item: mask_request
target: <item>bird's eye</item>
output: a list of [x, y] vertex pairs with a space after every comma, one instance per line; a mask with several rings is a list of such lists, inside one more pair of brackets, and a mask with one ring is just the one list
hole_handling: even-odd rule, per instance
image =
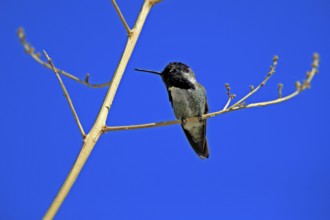
[[178, 71], [176, 69], [171, 69], [170, 73], [174, 74]]

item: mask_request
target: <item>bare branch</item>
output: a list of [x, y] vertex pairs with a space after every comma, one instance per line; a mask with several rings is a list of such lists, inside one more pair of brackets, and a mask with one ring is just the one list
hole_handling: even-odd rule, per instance
[[79, 129], [83, 137], [84, 139], [86, 135], [83, 128], [81, 124], [78, 116], [74, 108], [73, 104], [66, 88], [60, 76], [51, 59], [48, 55], [46, 51], [44, 50], [43, 52], [45, 56], [48, 61], [48, 63], [51, 67], [59, 81], [65, 96], [69, 104], [71, 110], [77, 123]]
[[278, 103], [286, 101], [296, 96], [302, 92], [303, 91], [310, 88], [311, 86], [311, 82], [316, 74], [318, 73], [318, 69], [320, 61], [319, 60], [319, 55], [316, 53], [314, 53], [313, 58], [312, 66], [312, 70], [306, 74], [306, 79], [302, 85], [298, 80], [296, 83], [296, 91], [282, 98], [279, 98], [275, 100], [263, 102], [255, 103], [250, 104], [245, 106], [245, 108], [261, 107], [274, 104], [278, 104]]
[[126, 21], [123, 15], [120, 10], [120, 9], [117, 4], [115, 0], [112, 0], [112, 2], [122, 22], [125, 28], [128, 35], [129, 36], [131, 36], [132, 32], [132, 31]]
[[273, 59], [273, 64], [270, 68], [270, 70], [267, 75], [265, 79], [255, 88], [252, 86], [250, 86], [251, 91], [244, 97], [230, 107], [230, 108], [234, 108], [241, 105], [242, 103], [256, 92], [263, 86], [266, 84], [266, 83], [275, 72], [276, 64], [277, 66], [278, 56], [274, 56]]
[[231, 102], [231, 100], [235, 98], [236, 96], [235, 94], [231, 94], [231, 89], [228, 83], [227, 84], [226, 82], [225, 87], [227, 91], [226, 93], [228, 97], [228, 99], [223, 109], [221, 110], [223, 111], [227, 109]]
[[[27, 53], [37, 62], [43, 66], [47, 68], [52, 70], [52, 68], [48, 62], [41, 59], [41, 53], [35, 51], [35, 49], [26, 41], [26, 37], [23, 28], [19, 28], [17, 32], [20, 40], [26, 52]], [[80, 79], [77, 77], [65, 71], [56, 68], [56, 70], [58, 73], [63, 75], [69, 78], [87, 86], [93, 88], [99, 88], [108, 87], [112, 81], [104, 83], [100, 84], [90, 84], [90, 83]]]
[[[222, 110], [202, 115], [201, 119], [207, 119], [215, 116], [233, 111], [249, 108], [260, 107], [280, 103], [288, 100], [296, 96], [306, 89], [310, 88], [310, 84], [313, 78], [318, 71], [319, 61], [319, 55], [315, 53], [313, 57], [312, 70], [308, 72], [307, 77], [303, 84], [299, 83], [301, 82], [296, 83], [296, 91], [284, 97], [269, 101], [262, 102], [249, 104], [245, 105], [244, 101], [258, 90], [262, 86], [267, 82], [270, 77], [275, 71], [275, 67], [277, 63], [278, 58], [276, 55], [273, 60], [273, 64], [270, 71], [266, 77], [256, 89], [252, 87], [250, 92], [240, 100], [228, 108], [227, 108], [232, 98], [234, 98], [233, 95], [230, 95], [230, 89], [229, 84], [225, 84], [229, 98], [226, 105]], [[170, 120], [172, 121], [167, 121], [151, 123], [135, 125], [121, 126], [105, 126], [103, 129], [104, 132], [123, 130], [129, 130], [136, 129], [149, 128], [176, 124], [180, 124], [183, 122], [180, 120]], [[186, 118], [186, 122], [194, 122], [200, 120], [200, 117], [194, 117], [190, 118]]]
[[223, 109], [221, 110], [223, 111], [227, 109], [231, 102], [231, 100], [235, 97], [233, 96], [228, 96], [228, 99]]
[[112, 80], [99, 111], [99, 112], [91, 129], [85, 138], [80, 152], [73, 166], [56, 196], [43, 218], [44, 219], [53, 219], [68, 194], [86, 162], [95, 146], [98, 140], [103, 133], [104, 124], [105, 124], [115, 96], [123, 75], [128, 62], [130, 58], [137, 41], [147, 17], [153, 5], [153, 4], [157, 3], [157, 0], [145, 0], [142, 7], [138, 17], [136, 20], [131, 36], [128, 37], [126, 45], [114, 74]]

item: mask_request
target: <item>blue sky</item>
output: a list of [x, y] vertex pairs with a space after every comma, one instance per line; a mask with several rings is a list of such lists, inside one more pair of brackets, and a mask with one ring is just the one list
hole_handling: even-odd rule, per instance
[[[330, 219], [330, 139], [329, 135], [330, 29], [330, 2], [325, 0], [231, 1], [177, 1], [165, 0], [152, 9], [127, 68], [108, 118], [109, 125], [122, 125], [175, 119], [166, 91], [159, 77], [150, 74], [135, 72], [134, 67], [161, 70], [171, 61], [183, 61], [195, 71], [197, 78], [206, 88], [211, 112], [220, 109], [226, 102], [224, 83], [230, 83], [233, 93], [240, 97], [248, 92], [250, 84], [257, 85], [268, 72], [273, 55], [279, 55], [279, 63], [276, 73], [265, 87], [247, 102], [270, 100], [277, 96], [277, 83], [284, 83], [284, 95], [293, 92], [295, 80], [303, 80], [310, 67], [313, 51], [321, 55], [320, 72], [312, 83], [312, 89], [285, 103], [267, 107], [244, 110], [209, 119], [207, 133], [210, 150], [210, 160], [200, 160], [190, 147], [179, 125], [141, 130], [113, 132], [102, 136], [72, 190], [57, 215], [57, 219], [250, 219]], [[1, 75], [0, 86], [2, 101], [0, 112], [1, 121], [0, 188], [0, 219], [41, 219], [69, 171], [81, 147], [81, 137], [59, 85], [53, 73], [38, 64], [25, 54], [16, 35], [17, 27], [24, 27], [29, 41], [39, 50], [46, 49], [56, 66], [83, 78], [87, 72], [91, 74], [90, 82], [97, 83], [108, 81], [112, 76], [126, 42], [126, 33], [110, 1], [30, 1], [1, 1], [0, 6]], [[97, 114], [106, 89], [92, 89], [63, 78], [85, 129], [89, 130]], [[133, 25], [143, 1], [118, 0], [119, 5], [129, 24]]]

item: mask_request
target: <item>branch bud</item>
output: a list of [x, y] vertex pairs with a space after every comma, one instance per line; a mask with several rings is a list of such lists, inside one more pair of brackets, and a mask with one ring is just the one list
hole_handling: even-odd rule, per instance
[[311, 89], [311, 83], [307, 80], [306, 79], [303, 83], [303, 85], [304, 87], [309, 89], [310, 87]]
[[29, 54], [33, 54], [35, 50], [33, 47], [30, 47], [28, 51], [26, 52]]
[[21, 26], [17, 31], [17, 33], [20, 39], [21, 43], [24, 43], [25, 41], [25, 37], [24, 30]]
[[230, 92], [231, 88], [230, 89], [229, 83], [225, 83], [225, 87], [227, 91], [226, 93], [229, 97], [230, 96]]
[[279, 82], [278, 87], [279, 98], [282, 98], [282, 93], [283, 85], [284, 84], [280, 83]]
[[302, 86], [300, 82], [298, 81], [296, 81], [295, 86], [297, 91], [301, 91], [302, 90]]
[[160, 2], [161, 1], [163, 0], [148, 0], [150, 4], [154, 5]]
[[85, 82], [88, 83], [89, 83], [89, 79], [90, 75], [91, 74], [87, 73], [85, 78]]
[[239, 104], [239, 108], [242, 108], [246, 106], [246, 104], [247, 103], [243, 102]]

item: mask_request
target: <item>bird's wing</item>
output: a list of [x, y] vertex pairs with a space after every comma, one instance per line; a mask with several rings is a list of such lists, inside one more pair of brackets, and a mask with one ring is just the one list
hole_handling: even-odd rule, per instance
[[169, 88], [167, 88], [168, 96], [169, 96], [169, 100], [171, 104], [171, 105], [173, 109], [173, 105], [171, 92]]

